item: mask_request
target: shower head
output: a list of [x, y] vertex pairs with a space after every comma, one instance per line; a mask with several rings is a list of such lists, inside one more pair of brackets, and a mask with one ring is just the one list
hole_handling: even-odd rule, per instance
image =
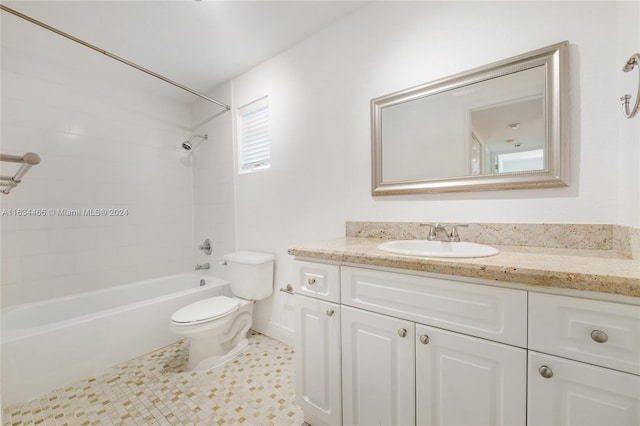
[[182, 142], [182, 145], [181, 145], [184, 150], [189, 151], [193, 148], [193, 145], [192, 140], [195, 138], [201, 138], [205, 140], [208, 140], [208, 136], [209, 135], [206, 134], [202, 135], [193, 135], [186, 141]]

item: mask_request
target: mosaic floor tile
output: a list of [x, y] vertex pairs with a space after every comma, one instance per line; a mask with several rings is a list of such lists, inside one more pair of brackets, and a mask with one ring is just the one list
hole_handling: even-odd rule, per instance
[[280, 342], [250, 330], [248, 349], [233, 360], [218, 368], [203, 372], [187, 372], [186, 367], [188, 356], [188, 341], [181, 341], [154, 352], [111, 368], [102, 375], [83, 380], [25, 403], [8, 407], [3, 410], [3, 426], [50, 425], [192, 425], [196, 426], [235, 425], [303, 425], [302, 409], [295, 404], [293, 349]]

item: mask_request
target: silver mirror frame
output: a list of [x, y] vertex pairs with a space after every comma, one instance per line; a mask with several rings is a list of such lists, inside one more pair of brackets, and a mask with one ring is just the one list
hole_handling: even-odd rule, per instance
[[[568, 106], [568, 40], [550, 46], [460, 73], [421, 85], [376, 98], [371, 100], [372, 164], [372, 196], [435, 193], [465, 191], [482, 191], [516, 189], [559, 187], [567, 186], [566, 180], [568, 156], [567, 118]], [[545, 107], [545, 168], [542, 170], [427, 180], [419, 180], [396, 182], [383, 182], [382, 157], [382, 109], [394, 105], [497, 77], [532, 68], [541, 65], [545, 67], [546, 84]]]

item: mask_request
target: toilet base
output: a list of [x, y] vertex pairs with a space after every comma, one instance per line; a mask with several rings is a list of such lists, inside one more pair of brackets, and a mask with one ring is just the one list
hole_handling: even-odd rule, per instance
[[252, 303], [244, 303], [238, 312], [219, 320], [209, 323], [202, 324], [195, 327], [181, 328], [182, 334], [188, 336], [190, 341], [189, 355], [187, 367], [191, 371], [202, 371], [217, 367], [229, 361], [247, 348], [248, 344], [247, 334], [252, 323]]
[[[235, 347], [228, 352], [222, 355], [214, 355], [199, 359], [192, 356], [193, 346], [190, 349], [190, 354], [187, 367], [191, 371], [206, 371], [221, 366], [234, 358], [248, 348], [248, 339], [245, 337], [238, 342]], [[197, 342], [191, 341], [192, 345]]]

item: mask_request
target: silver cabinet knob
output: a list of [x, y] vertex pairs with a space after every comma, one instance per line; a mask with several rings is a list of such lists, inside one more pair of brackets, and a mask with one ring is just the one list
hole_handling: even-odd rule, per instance
[[552, 369], [545, 365], [542, 365], [538, 370], [541, 376], [548, 379], [549, 377], [550, 379], [553, 375], [553, 373]]
[[407, 333], [407, 330], [403, 328], [402, 328], [398, 330], [398, 335], [403, 338], [406, 337]]
[[335, 311], [332, 309], [327, 309], [326, 314], [326, 315], [330, 317], [334, 315]]
[[593, 340], [598, 343], [604, 343], [608, 340], [608, 336], [604, 331], [598, 330], [593, 330], [590, 335], [592, 339]]
[[314, 278], [308, 278], [307, 283], [310, 285], [314, 285], [316, 283], [316, 279]]
[[429, 342], [429, 336], [425, 334], [422, 334], [419, 339], [422, 344], [428, 344]]

